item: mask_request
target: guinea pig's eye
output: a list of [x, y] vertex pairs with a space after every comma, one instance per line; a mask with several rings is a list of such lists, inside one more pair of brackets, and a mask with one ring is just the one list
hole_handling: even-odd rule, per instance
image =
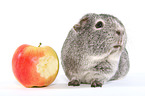
[[100, 21], [96, 23], [98, 24], [95, 25], [96, 28], [100, 28], [103, 27], [103, 23], [104, 22]]

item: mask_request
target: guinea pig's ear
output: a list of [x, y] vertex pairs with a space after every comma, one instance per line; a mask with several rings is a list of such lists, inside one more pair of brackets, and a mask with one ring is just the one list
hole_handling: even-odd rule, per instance
[[74, 25], [73, 27], [75, 31], [79, 31], [80, 29], [84, 27], [88, 20], [88, 17], [85, 17], [81, 19], [79, 23]]

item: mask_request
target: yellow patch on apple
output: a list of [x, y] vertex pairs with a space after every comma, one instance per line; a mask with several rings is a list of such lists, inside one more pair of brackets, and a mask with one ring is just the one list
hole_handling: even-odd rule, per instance
[[51, 56], [45, 56], [40, 58], [39, 59], [39, 63], [37, 65], [37, 72], [40, 73], [40, 76], [46, 78], [46, 79], [53, 74], [55, 74], [56, 70], [58, 70], [58, 66], [57, 68], [58, 64], [58, 63], [57, 59]]

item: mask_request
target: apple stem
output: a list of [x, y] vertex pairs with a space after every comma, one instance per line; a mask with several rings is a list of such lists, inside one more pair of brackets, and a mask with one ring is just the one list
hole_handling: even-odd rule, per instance
[[43, 44], [41, 42], [40, 41], [38, 48], [39, 47]]

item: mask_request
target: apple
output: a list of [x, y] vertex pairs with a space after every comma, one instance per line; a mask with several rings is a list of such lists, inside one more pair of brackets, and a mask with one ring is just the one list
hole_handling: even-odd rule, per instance
[[40, 42], [40, 45], [37, 47], [25, 44], [22, 45], [17, 48], [13, 56], [12, 61], [12, 69], [14, 74], [16, 78], [20, 83], [26, 87], [30, 88], [31, 87], [41, 87], [50, 85], [55, 79], [58, 73], [59, 67], [59, 62], [58, 57], [56, 53], [52, 48], [48, 46], [40, 47], [41, 44]]

